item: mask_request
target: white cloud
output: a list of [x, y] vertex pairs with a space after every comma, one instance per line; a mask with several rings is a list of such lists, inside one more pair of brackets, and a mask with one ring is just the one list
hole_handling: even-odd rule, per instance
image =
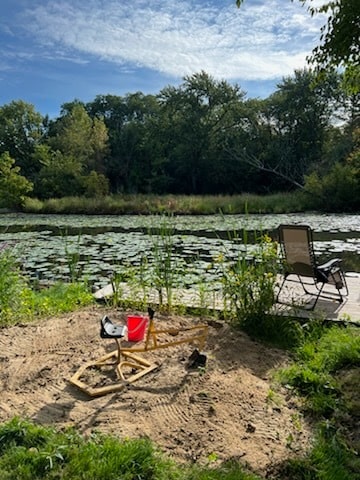
[[240, 10], [235, 7], [235, 0], [214, 3], [197, 0], [122, 0], [76, 0], [78, 1], [62, 0], [56, 4], [52, 1], [42, 2], [25, 13], [25, 21], [32, 33], [49, 51], [53, 48], [63, 49], [62, 56], [89, 54], [115, 64], [145, 67], [176, 77], [203, 70], [215, 76], [228, 79], [263, 80], [291, 74], [295, 68], [302, 68], [305, 64], [305, 58], [311, 51], [319, 36], [319, 28], [325, 19], [313, 17], [297, 2], [286, 0], [247, 0]]

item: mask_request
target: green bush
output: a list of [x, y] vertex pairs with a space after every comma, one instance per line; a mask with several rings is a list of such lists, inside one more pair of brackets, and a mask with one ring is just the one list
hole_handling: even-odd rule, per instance
[[359, 177], [356, 173], [356, 169], [349, 164], [344, 164], [336, 163], [325, 177], [320, 178], [318, 174], [314, 173], [306, 177], [305, 188], [305, 192], [309, 194], [312, 198], [313, 206], [318, 210], [337, 212], [347, 212], [358, 211], [360, 208], [360, 184]]
[[288, 317], [276, 315], [273, 310], [276, 298], [275, 289], [277, 281], [277, 274], [280, 269], [277, 248], [277, 244], [265, 235], [255, 235], [255, 250], [250, 246], [252, 252], [249, 252], [249, 247], [247, 243], [246, 232], [244, 232], [244, 238], [245, 250], [240, 252], [238, 258], [230, 264], [222, 256], [219, 261], [222, 269], [223, 297], [225, 316], [234, 327], [242, 329], [252, 336], [284, 348], [292, 348], [300, 345], [304, 338], [304, 333], [299, 323]]
[[245, 250], [239, 252], [238, 256], [234, 261], [230, 262], [222, 256], [218, 259], [222, 270], [222, 276], [224, 303], [227, 314], [231, 320], [231, 323], [235, 326], [250, 330], [268, 314], [275, 301], [275, 292], [276, 276], [278, 269], [277, 245], [269, 237], [261, 235], [257, 238], [256, 247], [252, 252], [249, 252], [245, 231], [244, 238]]

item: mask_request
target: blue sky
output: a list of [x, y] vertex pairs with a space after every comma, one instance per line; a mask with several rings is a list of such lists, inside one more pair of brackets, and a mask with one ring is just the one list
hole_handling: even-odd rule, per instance
[[[59, 116], [61, 104], [77, 99], [87, 102], [102, 94], [124, 95], [138, 91], [155, 94], [168, 85], [179, 85], [184, 77], [203, 70], [217, 79], [223, 79], [241, 86], [249, 98], [258, 97], [263, 98], [272, 93], [281, 79], [306, 66], [306, 57], [319, 41], [320, 28], [325, 22], [324, 16], [311, 17], [300, 2], [287, 0], [246, 0], [241, 8], [237, 9], [233, 0], [1, 0], [0, 33], [0, 105], [20, 99], [33, 104], [36, 110], [51, 117]], [[322, 0], [313, 0], [315, 4]]]

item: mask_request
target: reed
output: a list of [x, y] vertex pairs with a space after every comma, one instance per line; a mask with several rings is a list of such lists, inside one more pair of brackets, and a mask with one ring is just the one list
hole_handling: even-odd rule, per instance
[[132, 195], [127, 194], [121, 195], [111, 195], [97, 198], [69, 197], [41, 201], [33, 198], [26, 199], [22, 210], [27, 213], [68, 214], [106, 214], [110, 215], [135, 214], [161, 214], [202, 215], [222, 213], [227, 214], [260, 213], [287, 213], [305, 211], [315, 206], [309, 205], [308, 198], [300, 192], [273, 194], [264, 196], [252, 194], [230, 195], [205, 195], [201, 196], [189, 195], [146, 195], [142, 194]]

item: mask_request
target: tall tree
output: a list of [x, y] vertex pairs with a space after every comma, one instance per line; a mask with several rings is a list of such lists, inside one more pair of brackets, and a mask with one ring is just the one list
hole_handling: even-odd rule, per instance
[[173, 178], [173, 191], [184, 193], [207, 193], [218, 190], [224, 179], [224, 155], [226, 140], [238, 122], [239, 111], [244, 95], [238, 86], [232, 86], [224, 81], [217, 81], [205, 72], [201, 72], [185, 78], [183, 84], [178, 87], [167, 87], [160, 92], [159, 99], [161, 106], [161, 122], [158, 133], [163, 139], [163, 154], [167, 161], [167, 169], [169, 176]]
[[[259, 120], [257, 128], [254, 132], [254, 140], [244, 145], [236, 144], [232, 152], [234, 157], [269, 175], [274, 179], [278, 190], [288, 188], [292, 185], [296, 187], [303, 187], [305, 175], [322, 161], [327, 130], [331, 127], [332, 114], [337, 107], [337, 81], [331, 76], [314, 86], [314, 74], [308, 70], [300, 70], [295, 72], [294, 77], [287, 77], [279, 84], [276, 92], [263, 102], [262, 114]], [[273, 182], [270, 177], [269, 187]]]
[[51, 128], [52, 135], [48, 141], [54, 151], [59, 150], [64, 156], [70, 156], [77, 160], [82, 167], [83, 173], [87, 174], [94, 170], [101, 172], [104, 170], [103, 163], [109, 151], [107, 129], [104, 122], [101, 118], [92, 119], [87, 112], [84, 105], [80, 102], [76, 102], [72, 104], [65, 104], [62, 109], [62, 115]]
[[30, 193], [33, 187], [32, 183], [20, 174], [20, 168], [15, 165], [15, 160], [11, 158], [8, 152], [5, 152], [0, 155], [0, 205], [7, 207], [18, 207], [22, 205], [26, 195]]
[[102, 116], [109, 132], [110, 155], [107, 164], [106, 172], [111, 183], [113, 191], [146, 191], [149, 184], [149, 152], [147, 123], [158, 112], [158, 103], [154, 95], [145, 95], [139, 92], [121, 97], [110, 95], [96, 97], [95, 101], [88, 104], [87, 108], [91, 116], [95, 117]]
[[0, 108], [0, 153], [8, 152], [11, 158], [14, 159], [15, 163], [21, 170], [21, 174], [31, 180], [37, 174], [41, 167], [32, 156], [36, 147], [42, 140], [44, 133], [44, 119], [40, 113], [36, 112], [34, 106], [19, 99], [1, 107]]

